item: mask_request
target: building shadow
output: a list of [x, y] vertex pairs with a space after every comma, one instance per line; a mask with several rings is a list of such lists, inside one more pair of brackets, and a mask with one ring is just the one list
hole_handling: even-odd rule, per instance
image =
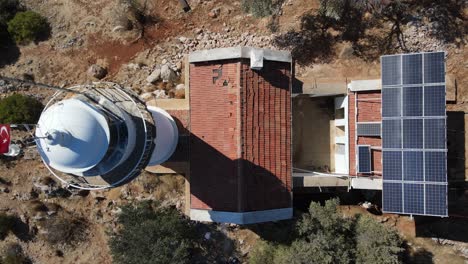
[[249, 161], [245, 159], [231, 159], [207, 143], [201, 138], [191, 133], [190, 138], [190, 184], [192, 207], [200, 209], [209, 209], [219, 211], [244, 212], [274, 209], [291, 207], [291, 189], [287, 186], [276, 176], [281, 169], [281, 166], [276, 166], [277, 172], [270, 171], [258, 163]]
[[454, 216], [446, 218], [434, 217], [422, 216], [414, 217], [415, 221], [416, 235], [418, 237], [425, 237], [440, 240], [446, 239], [461, 242], [468, 242], [468, 234], [467, 217], [454, 217]]
[[448, 150], [447, 157], [447, 167], [448, 179], [449, 183], [457, 183], [465, 181], [465, 119], [465, 113], [461, 111], [447, 111], [447, 146]]
[[[2, 68], [7, 65], [14, 64], [19, 58], [21, 53], [17, 45], [12, 42], [8, 42], [8, 43], [4, 45], [0, 45], [0, 68]], [[0, 38], [2, 37], [0, 33]]]
[[412, 250], [409, 245], [405, 242], [403, 246], [405, 249], [402, 256], [402, 261], [403, 263], [420, 264], [430, 264], [434, 263], [433, 258], [433, 254], [425, 249], [424, 248], [420, 248], [416, 250]]

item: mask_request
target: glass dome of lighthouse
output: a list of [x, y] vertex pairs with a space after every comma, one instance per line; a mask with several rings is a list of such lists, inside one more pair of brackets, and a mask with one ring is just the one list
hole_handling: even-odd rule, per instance
[[109, 147], [110, 137], [110, 131], [108, 122], [105, 115], [96, 107], [86, 102], [76, 99], [66, 99], [47, 108], [41, 116], [36, 130], [36, 134], [39, 152], [45, 163], [53, 168], [63, 172], [75, 174], [87, 171], [97, 165], [104, 157]]

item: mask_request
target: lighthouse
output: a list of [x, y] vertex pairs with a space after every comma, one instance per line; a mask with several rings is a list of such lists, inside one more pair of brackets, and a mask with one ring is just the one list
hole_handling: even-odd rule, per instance
[[158, 165], [167, 160], [175, 150], [178, 140], [177, 127], [171, 116], [162, 109], [155, 107], [147, 108], [144, 102], [140, 100], [136, 94], [114, 83], [105, 82], [88, 85], [81, 85], [69, 88], [70, 92], [60, 91], [56, 93], [48, 103], [42, 113], [38, 122], [35, 133], [39, 153], [44, 163], [51, 173], [65, 185], [80, 189], [95, 190], [116, 187], [127, 183], [136, 178], [147, 165]]

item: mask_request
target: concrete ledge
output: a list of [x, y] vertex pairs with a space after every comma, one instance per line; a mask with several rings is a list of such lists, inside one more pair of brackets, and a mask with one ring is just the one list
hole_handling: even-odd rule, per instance
[[367, 177], [354, 177], [356, 178], [351, 178], [351, 187], [354, 189], [377, 190], [382, 190], [382, 179], [381, 177], [377, 178]]
[[351, 81], [348, 87], [351, 91], [364, 91], [381, 90], [381, 79], [376, 79], [372, 80], [355, 80]]
[[315, 175], [312, 173], [301, 173], [293, 172], [293, 188], [314, 187], [349, 187], [350, 183], [350, 178], [347, 176], [336, 175], [326, 176]]
[[[190, 63], [220, 60], [233, 59], [244, 58], [251, 59], [251, 51], [255, 50], [258, 48], [248, 47], [230, 47], [228, 48], [221, 48], [206, 50], [202, 50], [193, 52], [189, 54], [189, 61]], [[263, 58], [270, 61], [292, 62], [292, 58], [290, 52], [282, 51], [278, 51], [266, 49], [262, 49], [263, 51]]]
[[276, 209], [260, 211], [244, 212], [232, 212], [218, 211], [195, 209], [190, 209], [190, 216], [191, 220], [211, 222], [226, 223], [240, 224], [240, 225], [282, 220], [291, 219], [293, 215], [293, 208], [282, 208], [280, 209]]

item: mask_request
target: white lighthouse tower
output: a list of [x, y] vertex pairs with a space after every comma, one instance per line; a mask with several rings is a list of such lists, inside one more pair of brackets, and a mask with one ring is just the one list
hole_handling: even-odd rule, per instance
[[76, 188], [92, 190], [110, 188], [122, 185], [136, 178], [147, 165], [158, 165], [167, 160], [175, 150], [178, 139], [177, 127], [173, 119], [164, 110], [154, 107], [148, 108], [133, 92], [113, 83], [95, 83], [91, 85], [84, 85], [72, 87], [69, 93], [62, 91], [57, 92], [46, 106], [39, 120], [36, 130], [36, 142], [42, 159], [47, 167], [55, 177], [65, 184]]

